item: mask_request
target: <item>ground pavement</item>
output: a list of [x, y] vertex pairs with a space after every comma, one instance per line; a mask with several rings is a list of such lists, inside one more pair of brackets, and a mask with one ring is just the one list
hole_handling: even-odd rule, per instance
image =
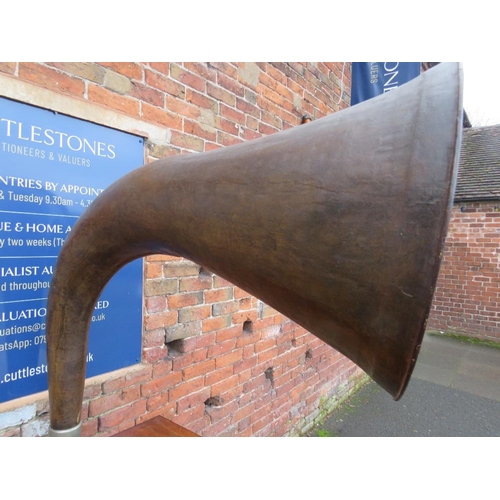
[[407, 437], [411, 436], [452, 437], [500, 437], [500, 348], [489, 347], [455, 339], [426, 334], [412, 378], [403, 397], [397, 402], [374, 382], [367, 384], [336, 410], [322, 423], [309, 432], [307, 436], [368, 437]]

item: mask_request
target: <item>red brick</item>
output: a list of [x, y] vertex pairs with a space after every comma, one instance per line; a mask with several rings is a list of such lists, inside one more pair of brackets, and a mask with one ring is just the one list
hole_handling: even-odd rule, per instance
[[231, 425], [232, 416], [229, 415], [224, 418], [216, 421], [216, 422], [204, 429], [203, 436], [221, 436], [219, 437], [228, 436], [232, 436], [236, 430], [236, 425]]
[[[147, 398], [147, 409], [148, 413], [157, 410], [164, 410], [168, 406], [169, 400], [169, 394], [167, 390], [163, 392], [154, 394]], [[175, 409], [176, 405], [175, 401], [170, 403], [170, 409], [171, 407], [175, 415]]]
[[85, 400], [97, 398], [97, 397], [101, 396], [101, 388], [99, 384], [95, 383], [90, 383], [85, 385], [83, 396]]
[[257, 358], [255, 357], [251, 357], [247, 358], [243, 358], [241, 361], [237, 361], [233, 366], [233, 369], [234, 373], [240, 373], [244, 371], [248, 370], [256, 366], [257, 362]]
[[146, 400], [140, 400], [128, 406], [122, 407], [99, 417], [99, 432], [102, 432], [128, 421], [132, 421], [145, 413], [146, 409]]
[[237, 349], [229, 353], [216, 358], [216, 365], [217, 369], [228, 365], [233, 364], [242, 359], [242, 351], [241, 349]]
[[231, 325], [231, 315], [223, 315], [225, 316], [212, 317], [204, 319], [202, 323], [202, 329], [203, 333], [211, 332], [225, 328]]
[[257, 133], [256, 131], [258, 130], [259, 124], [259, 120], [250, 116], [247, 115], [245, 124], [247, 128]]
[[164, 74], [149, 70], [146, 70], [145, 75], [145, 80], [148, 85], [154, 88], [174, 96], [184, 99], [185, 97], [185, 86], [182, 84], [172, 79]]
[[133, 387], [129, 387], [93, 401], [89, 401], [89, 416], [94, 417], [112, 410], [129, 404], [140, 398], [140, 387], [137, 385]]
[[198, 276], [200, 273], [200, 266], [188, 260], [181, 260], [169, 262], [164, 265], [163, 272], [164, 277], [175, 277], [194, 276]]
[[205, 379], [205, 386], [209, 387], [218, 382], [227, 378], [231, 377], [233, 374], [233, 365], [228, 365], [224, 367], [212, 372], [206, 374]]
[[258, 436], [265, 436], [269, 435], [270, 428], [272, 423], [274, 419], [274, 414], [268, 414], [256, 422], [252, 426], [252, 431], [253, 435]]
[[253, 309], [247, 310], [237, 312], [232, 315], [232, 319], [233, 323], [237, 324], [241, 324], [248, 323], [245, 327], [245, 333], [248, 333], [248, 330], [253, 331], [254, 329], [254, 322], [258, 320], [258, 311]]
[[194, 74], [187, 71], [183, 68], [175, 64], [170, 64], [170, 76], [175, 80], [179, 81], [183, 84], [187, 86], [195, 89], [199, 92], [203, 93], [205, 92], [206, 84], [205, 79], [199, 76]]
[[212, 288], [212, 276], [206, 276], [200, 275], [199, 277], [193, 278], [180, 278], [179, 291], [182, 292], [204, 290]]
[[[172, 369], [176, 371], [181, 370], [185, 367], [190, 365], [196, 363], [203, 361], [207, 358], [207, 347], [203, 347], [199, 349], [191, 350], [182, 354], [177, 354], [171, 357], [170, 359], [172, 363]], [[177, 341], [172, 343], [173, 344], [183, 342], [181, 341]]]
[[175, 387], [170, 390], [170, 401], [176, 401], [185, 396], [192, 393], [199, 391], [204, 388], [204, 376], [199, 376], [201, 377], [190, 379], [189, 381], [185, 381], [181, 384]]
[[201, 152], [204, 148], [204, 144], [203, 140], [195, 136], [185, 134], [181, 132], [176, 131], [172, 131], [171, 140], [172, 144], [189, 150]]
[[216, 114], [218, 110], [218, 105], [217, 101], [202, 94], [198, 92], [192, 90], [188, 88], [186, 92], [186, 101], [194, 105], [199, 108], [202, 108], [210, 110]]
[[244, 141], [235, 137], [227, 134], [221, 131], [218, 131], [217, 135], [217, 139], [218, 143], [224, 146], [230, 146], [238, 144], [243, 142]]
[[213, 277], [213, 284], [214, 288], [218, 288], [231, 287], [233, 286], [233, 284], [227, 280], [219, 276], [215, 275]]
[[[235, 401], [229, 401], [229, 402], [220, 406], [214, 406], [206, 408], [206, 413], [210, 415], [212, 422], [217, 422], [230, 417], [230, 423], [234, 425], [234, 421], [232, 418], [233, 413], [238, 409], [238, 403]], [[232, 435], [234, 429], [228, 430], [228, 435]]]
[[233, 299], [233, 287], [227, 287], [227, 288], [208, 290], [204, 292], [204, 299], [205, 303], [209, 303], [225, 301]]
[[220, 329], [216, 332], [216, 342], [222, 342], [231, 339], [239, 337], [242, 333], [242, 329], [240, 325], [237, 325], [226, 328]]
[[139, 63], [117, 62], [100, 62], [99, 64], [103, 66], [111, 69], [116, 72], [135, 80], [142, 80], [143, 70]]
[[145, 348], [158, 347], [163, 347], [165, 343], [165, 330], [162, 328], [160, 328], [155, 330], [145, 331], [143, 337], [143, 345]]
[[160, 378], [169, 373], [172, 371], [172, 359], [166, 359], [159, 363], [153, 365], [152, 378], [156, 379]]
[[170, 309], [178, 309], [184, 307], [192, 306], [197, 305], [203, 303], [203, 292], [190, 292], [186, 293], [172, 295], [168, 297], [168, 305]]
[[212, 394], [218, 395], [223, 394], [239, 385], [239, 376], [235, 375], [228, 378], [226, 378], [212, 385]]
[[181, 323], [177, 323], [165, 329], [165, 340], [171, 348], [175, 348], [176, 344], [172, 343], [177, 341], [191, 337], [200, 335], [202, 332], [202, 325], [201, 321], [190, 321], [192, 322]]
[[266, 111], [262, 111], [262, 115], [261, 119], [263, 123], [262, 125], [258, 125], [260, 129], [263, 124], [266, 124], [277, 129], [281, 129], [282, 127], [282, 121], [279, 117], [279, 113], [270, 113]]
[[145, 382], [151, 378], [151, 366], [143, 366], [137, 370], [135, 369], [124, 376], [114, 379], [106, 381], [102, 384], [102, 390], [104, 394], [108, 394], [122, 389], [128, 387]]
[[[270, 76], [265, 73], [261, 73], [259, 78], [261, 85], [263, 86], [258, 85], [257, 90], [261, 89], [260, 90], [262, 94], [278, 104], [282, 104], [282, 99], [293, 100], [293, 94], [290, 89], [285, 86], [286, 82], [286, 78], [282, 84], [274, 78]], [[267, 95], [266, 96], [267, 92], [264, 92], [262, 86], [266, 87], [281, 96], [281, 99], [275, 100]]]
[[205, 410], [204, 405], [198, 405], [184, 411], [180, 414], [175, 416], [176, 417], [171, 418], [172, 421], [194, 432], [192, 427], [193, 423], [197, 422], [204, 417]]
[[237, 69], [232, 63], [226, 62], [211, 62], [207, 64], [210, 66], [208, 67], [214, 68], [218, 70], [218, 76], [222, 73], [227, 75], [233, 78], [237, 78]]
[[123, 112], [131, 116], [139, 116], [139, 101], [135, 99], [122, 95], [117, 94], [106, 89], [89, 83], [88, 92], [88, 97], [89, 101]]
[[262, 137], [262, 134], [254, 131], [247, 128], [244, 128], [243, 131], [242, 138], [247, 141], [253, 140]]
[[85, 84], [83, 80], [66, 75], [61, 72], [42, 65], [37, 63], [21, 62], [18, 69], [20, 79], [32, 82], [43, 87], [62, 93], [68, 94], [79, 97], [83, 97], [85, 90]]
[[159, 313], [150, 314], [145, 317], [144, 321], [145, 329], [150, 330], [156, 329], [162, 327], [167, 327], [176, 324], [178, 320], [177, 311], [167, 311]]
[[212, 345], [215, 341], [215, 333], [206, 333], [202, 335], [197, 337], [193, 337], [175, 341], [172, 344], [174, 349], [182, 353], [193, 351]]
[[270, 402], [255, 410], [250, 418], [251, 422], [253, 423], [257, 422], [263, 418], [267, 418], [269, 416], [273, 417], [270, 414], [271, 407], [271, 403]]
[[194, 62], [185, 62], [184, 67], [189, 71], [198, 75], [203, 79], [208, 81], [215, 82], [217, 77], [217, 73], [214, 69], [209, 67], [206, 63]]
[[256, 403], [252, 402], [234, 411], [233, 417], [233, 421], [236, 422], [251, 416], [255, 409], [255, 404]]
[[234, 136], [238, 136], [240, 131], [240, 130], [239, 126], [235, 123], [233, 121], [222, 118], [218, 116], [216, 119], [216, 128], [221, 130], [226, 133]]
[[221, 101], [230, 106], [234, 107], [236, 103], [236, 96], [232, 93], [218, 86], [208, 83], [207, 88], [207, 94], [215, 99]]
[[143, 362], [148, 363], [154, 363], [158, 361], [163, 360], [168, 354], [168, 346], [157, 346], [150, 348], [145, 348], [143, 352]]
[[199, 305], [197, 306], [187, 307], [183, 308], [178, 311], [179, 318], [179, 322], [187, 322], [201, 320], [208, 318], [211, 314], [211, 305]]
[[213, 345], [208, 348], [208, 356], [212, 357], [213, 356], [219, 356], [233, 350], [236, 345], [236, 339], [230, 339], [223, 342], [219, 342]]
[[259, 132], [263, 135], [270, 135], [274, 133], [280, 131], [261, 122], [260, 124], [259, 122]]
[[220, 149], [222, 146], [218, 144], [209, 142], [205, 142], [205, 151], [211, 151], [216, 149]]
[[140, 100], [141, 102], [150, 104], [150, 105], [158, 107], [163, 107], [165, 104], [165, 94], [149, 86], [142, 83], [137, 82], [133, 82], [132, 87], [130, 91], [130, 95]]
[[217, 83], [222, 87], [223, 87], [233, 94], [237, 95], [239, 97], [244, 97], [244, 89], [242, 85], [233, 78], [230, 77], [223, 74], [219, 73], [217, 80]]
[[13, 62], [0, 62], [0, 72], [3, 73], [11, 74], [11, 75], [15, 74], [17, 66], [17, 63]]
[[287, 66], [286, 68], [284, 63], [270, 63], [267, 67], [267, 71], [268, 75], [283, 86], [286, 86], [288, 81], [287, 74], [291, 71]]
[[188, 366], [182, 370], [183, 376], [183, 380], [186, 381], [199, 376], [207, 374], [215, 369], [215, 359], [208, 359], [198, 363]]
[[103, 67], [95, 63], [81, 62], [56, 62], [52, 63], [45, 63], [50, 66], [60, 70], [72, 76], [76, 76], [99, 84], [103, 84], [106, 71]]
[[85, 437], [91, 437], [96, 435], [98, 431], [98, 419], [96, 418], [97, 419], [86, 420], [82, 422], [82, 436]]
[[178, 115], [166, 110], [159, 107], [155, 106], [145, 103], [143, 103], [142, 108], [142, 116], [145, 120], [162, 125], [166, 127], [171, 128], [177, 130], [182, 130], [183, 123], [182, 118]]
[[236, 301], [232, 300], [231, 301], [219, 302], [212, 305], [212, 316], [218, 316], [230, 314], [238, 310], [240, 304]]
[[145, 277], [148, 279], [162, 278], [163, 276], [163, 264], [160, 262], [146, 262], [145, 269]]
[[197, 392], [191, 393], [181, 398], [177, 399], [177, 410], [179, 414], [185, 411], [195, 407], [200, 406], [204, 409], [205, 407], [204, 403], [210, 396], [210, 388], [207, 387]]
[[167, 304], [166, 298], [164, 297], [147, 297], [145, 301], [146, 310], [148, 313], [152, 313], [165, 311]]
[[198, 119], [201, 113], [199, 107], [193, 104], [189, 103], [184, 100], [179, 99], [173, 96], [167, 95], [166, 100], [165, 108], [175, 114], [193, 119]]
[[216, 141], [216, 130], [212, 127], [203, 125], [187, 119], [184, 119], [184, 133], [196, 136], [208, 141]]
[[154, 394], [169, 390], [182, 382], [182, 372], [174, 371], [160, 378], [152, 380], [141, 385], [141, 395], [144, 397], [148, 397]]
[[258, 352], [264, 351], [270, 349], [275, 346], [276, 346], [276, 340], [273, 338], [268, 338], [270, 339], [265, 339], [260, 341], [255, 344], [255, 352], [260, 353]]
[[236, 102], [236, 108], [241, 111], [247, 115], [250, 115], [256, 119], [260, 119], [260, 117], [261, 111], [259, 107], [252, 104], [245, 100], [237, 97]]

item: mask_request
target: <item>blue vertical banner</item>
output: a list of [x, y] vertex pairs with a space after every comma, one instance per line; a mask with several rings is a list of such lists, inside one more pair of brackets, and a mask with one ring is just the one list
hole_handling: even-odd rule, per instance
[[421, 67], [421, 62], [353, 62], [352, 67], [351, 106], [366, 100], [393, 90], [414, 78], [420, 75]]
[[[45, 328], [47, 299], [52, 275], [60, 249], [79, 216], [107, 186], [128, 172], [144, 163], [144, 138], [15, 101], [0, 97], [0, 403], [48, 389]], [[143, 262], [141, 258], [122, 268], [107, 285], [96, 304], [91, 324], [87, 357], [87, 377], [101, 374], [140, 362], [142, 347], [142, 292]]]

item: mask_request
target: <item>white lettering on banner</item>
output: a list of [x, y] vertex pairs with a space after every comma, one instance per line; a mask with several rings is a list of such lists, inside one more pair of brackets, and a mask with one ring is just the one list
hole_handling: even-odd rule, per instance
[[44, 199], [43, 196], [38, 196], [33, 194], [29, 195], [19, 194], [12, 191], [8, 191], [8, 199], [11, 201], [15, 201], [33, 203], [38, 205], [42, 204]]
[[47, 309], [44, 307], [37, 309], [30, 309], [14, 311], [0, 311], [0, 323], [4, 322], [21, 320], [25, 319], [29, 319], [40, 318], [45, 317], [47, 313]]
[[61, 192], [73, 193], [85, 195], [97, 196], [104, 191], [103, 189], [84, 186], [80, 186], [69, 184], [63, 184], [60, 189]]
[[399, 72], [397, 69], [399, 65], [399, 62], [395, 62], [393, 67], [387, 66], [391, 63], [384, 62], [384, 77], [389, 76], [389, 79], [384, 82], [383, 87], [384, 87], [383, 92], [385, 93], [394, 89], [398, 88], [399, 84], [397, 80], [393, 82], [394, 78], [396, 78]]
[[[0, 122], [3, 125], [0, 130], [6, 137], [13, 138], [38, 144], [42, 144], [50, 147], [67, 148], [75, 152], [87, 153], [95, 156], [113, 159], [116, 157], [115, 145], [111, 144], [107, 144], [96, 140], [92, 141], [82, 137], [48, 129], [33, 125], [28, 125], [6, 118], [0, 118]], [[3, 143], [5, 148], [9, 147], [8, 143]]]
[[47, 373], [47, 365], [42, 363], [40, 366], [34, 367], [29, 367], [29, 366], [16, 370], [18, 371], [8, 373], [3, 376], [3, 379], [0, 379], [0, 383], [5, 383], [14, 382], [23, 379]]
[[50, 285], [50, 281], [41, 281], [39, 280], [35, 282], [20, 283], [16, 282], [10, 282], [9, 287], [10, 291], [31, 290], [35, 292], [40, 289], [49, 289]]
[[[29, 333], [43, 331], [45, 330], [45, 323], [36, 323], [30, 325], [18, 326], [14, 325], [6, 328], [0, 328], [0, 337], [13, 335], [17, 335], [25, 333]], [[38, 343], [42, 342], [37, 341]]]
[[10, 176], [4, 176], [0, 175], [0, 183], [6, 186], [11, 187], [16, 187], [32, 189], [36, 189], [38, 190], [43, 189], [43, 184], [41, 180], [29, 179]]
[[15, 154], [33, 157], [43, 159], [46, 157], [45, 151], [37, 148], [6, 143], [7, 142], [2, 142], [2, 151], [10, 153]]
[[17, 267], [0, 267], [0, 277], [13, 277], [36, 276], [40, 267], [41, 266], [23, 266]]

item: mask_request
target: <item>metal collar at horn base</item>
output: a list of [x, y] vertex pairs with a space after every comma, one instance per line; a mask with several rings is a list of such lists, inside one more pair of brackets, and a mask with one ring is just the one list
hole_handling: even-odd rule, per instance
[[58, 430], [54, 429], [51, 426], [49, 429], [49, 437], [81, 437], [82, 423], [81, 421], [78, 425], [69, 429], [62, 430]]

